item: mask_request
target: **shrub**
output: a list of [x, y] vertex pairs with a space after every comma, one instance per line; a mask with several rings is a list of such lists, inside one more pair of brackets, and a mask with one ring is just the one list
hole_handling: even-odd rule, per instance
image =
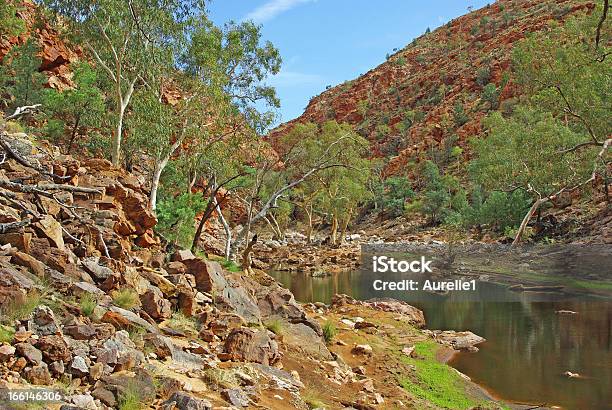
[[221, 262], [222, 267], [231, 272], [242, 272], [242, 268], [235, 262], [231, 260], [225, 259]]
[[128, 288], [124, 288], [114, 293], [113, 302], [116, 306], [126, 309], [131, 309], [139, 304], [139, 297], [135, 290]]
[[382, 200], [383, 209], [387, 210], [391, 216], [396, 217], [403, 214], [406, 201], [414, 196], [410, 181], [404, 177], [391, 177], [385, 180], [383, 185]]
[[142, 401], [140, 389], [136, 383], [128, 383], [128, 384], [123, 391], [120, 396], [119, 403], [119, 410], [139, 410], [144, 407]]
[[322, 328], [323, 334], [324, 339], [327, 344], [331, 343], [336, 336], [338, 332], [336, 326], [332, 323], [328, 321], [324, 324]]
[[463, 105], [461, 102], [456, 102], [454, 106], [453, 117], [454, 117], [454, 121], [457, 127], [459, 127], [463, 125], [469, 121], [469, 118], [465, 112]]
[[431, 161], [426, 161], [423, 173], [425, 178], [426, 184], [421, 203], [421, 212], [429, 218], [431, 224], [437, 224], [443, 221], [450, 209], [451, 199], [448, 182], [440, 173], [438, 166]]
[[482, 87], [483, 87], [489, 83], [491, 78], [491, 74], [490, 69], [489, 67], [482, 67], [477, 71], [476, 78], [476, 83]]
[[155, 228], [165, 239], [174, 244], [186, 247], [190, 246], [195, 234], [195, 220], [197, 214], [205, 209], [206, 203], [203, 199], [201, 194], [182, 193], [180, 196], [163, 198], [159, 203], [156, 211], [158, 219], [158, 223]]
[[483, 101], [490, 103], [490, 108], [494, 110], [498, 108], [499, 104], [499, 91], [494, 83], [489, 83], [483, 88], [482, 97]]

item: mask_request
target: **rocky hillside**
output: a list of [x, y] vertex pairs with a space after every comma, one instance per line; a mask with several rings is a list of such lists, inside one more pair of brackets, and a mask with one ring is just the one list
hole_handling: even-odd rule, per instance
[[297, 123], [312, 122], [320, 123], [330, 119], [348, 123], [370, 140], [374, 156], [391, 157], [387, 170], [392, 174], [404, 173], [409, 163], [418, 161], [434, 149], [454, 145], [463, 148], [466, 153], [467, 139], [480, 133], [482, 118], [486, 115], [488, 107], [484, 89], [490, 82], [498, 88], [500, 110], [510, 110], [518, 95], [509, 75], [511, 52], [514, 44], [531, 32], [543, 29], [553, 20], [562, 20], [576, 11], [593, 8], [595, 3], [578, 0], [501, 0], [451, 21], [433, 32], [422, 35], [406, 47], [388, 56], [386, 62], [354, 80], [336, 86], [313, 98], [302, 116], [272, 131], [272, 136], [285, 132]]
[[[158, 220], [149, 209], [141, 178], [114, 167], [103, 159], [79, 159], [60, 154], [57, 148], [17, 131], [14, 123], [0, 124], [2, 155], [0, 163], [0, 409], [42, 408], [67, 410], [144, 409], [149, 408], [171, 410], [239, 408], [300, 409], [319, 408], [440, 408], [437, 399], [410, 393], [419, 386], [431, 389], [431, 382], [416, 370], [422, 364], [430, 364], [447, 374], [453, 385], [435, 387], [446, 390], [471, 404], [500, 408], [454, 369], [436, 362], [431, 349], [470, 349], [484, 340], [470, 333], [421, 331], [425, 323], [422, 311], [404, 303], [392, 301], [365, 303], [338, 296], [332, 305], [298, 305], [291, 293], [260, 270], [247, 275], [234, 268], [229, 272], [218, 263], [183, 250], [168, 251], [152, 230]], [[50, 401], [7, 396], [7, 388], [17, 393], [44, 386], [59, 394]]]

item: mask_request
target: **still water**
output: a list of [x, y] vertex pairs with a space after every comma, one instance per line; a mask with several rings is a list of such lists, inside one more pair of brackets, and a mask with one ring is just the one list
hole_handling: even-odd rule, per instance
[[[423, 292], [414, 300], [408, 292], [393, 292], [385, 295], [410, 302], [424, 311], [428, 329], [470, 330], [486, 338], [478, 353], [459, 353], [450, 364], [485, 388], [494, 396], [513, 402], [585, 410], [612, 409], [612, 301], [599, 299], [561, 300], [555, 298], [543, 302], [540, 294], [536, 303], [527, 293], [512, 292], [505, 286], [481, 281], [478, 285], [479, 298], [488, 302], [463, 300], [455, 294], [439, 295]], [[362, 300], [381, 296], [372, 289], [372, 272], [349, 272], [321, 278], [314, 278], [307, 275], [273, 271], [272, 276], [293, 292], [297, 300], [304, 302], [320, 301], [328, 303], [334, 294], [343, 293]], [[567, 371], [579, 373], [582, 377], [570, 379], [562, 375]], [[554, 312], [562, 309], [576, 311], [577, 315], [562, 315]]]

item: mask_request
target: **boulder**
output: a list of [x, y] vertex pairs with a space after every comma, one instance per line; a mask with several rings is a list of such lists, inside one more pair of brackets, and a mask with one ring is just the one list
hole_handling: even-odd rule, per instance
[[[104, 316], [106, 317], [111, 311], [110, 315], [112, 315], [116, 318], [120, 318], [117, 323], [121, 324], [128, 323], [128, 326], [138, 326], [142, 327], [150, 333], [159, 333], [157, 327], [148, 322], [133, 312], [127, 310], [116, 306], [111, 306], [109, 311]], [[103, 316], [102, 320], [105, 322], [110, 323], [114, 325], [114, 323], [106, 321]], [[128, 327], [115, 326], [125, 329]]]
[[32, 256], [22, 252], [16, 251], [12, 255], [11, 262], [17, 265], [23, 266], [27, 268], [35, 275], [40, 278], [44, 277], [45, 273], [45, 265], [41, 262]]
[[273, 340], [274, 334], [265, 330], [257, 330], [249, 328], [235, 329], [230, 333], [225, 341], [224, 348], [230, 359], [240, 361], [254, 362], [266, 365], [272, 365], [278, 362], [281, 357], [277, 342]]
[[162, 410], [213, 410], [212, 404], [208, 400], [200, 399], [194, 397], [186, 393], [182, 392], [175, 392], [167, 401], [162, 404]]
[[248, 395], [240, 388], [228, 388], [230, 389], [225, 389], [221, 391], [221, 397], [233, 406], [238, 407], [248, 407], [250, 402]]
[[47, 214], [33, 226], [40, 231], [40, 233], [48, 239], [51, 245], [63, 251], [65, 249], [64, 246], [62, 227], [60, 223], [51, 215]]
[[31, 383], [37, 385], [50, 385], [52, 381], [51, 375], [45, 363], [25, 369], [25, 378]]
[[77, 340], [89, 340], [97, 336], [97, 332], [95, 328], [91, 325], [77, 323], [72, 325], [65, 326], [63, 330], [66, 335], [68, 335]]
[[41, 351], [46, 362], [62, 361], [66, 363], [70, 361], [71, 357], [71, 353], [67, 341], [60, 335], [49, 335], [40, 337], [37, 342], [37, 346]]
[[156, 287], [151, 286], [140, 298], [142, 306], [146, 313], [154, 319], [160, 320], [168, 318], [172, 315], [171, 305], [170, 301], [166, 299], [161, 291]]
[[38, 305], [35, 309], [32, 315], [32, 319], [28, 321], [28, 329], [39, 336], [43, 336], [57, 334], [62, 334], [58, 323], [56, 320], [54, 312], [47, 306], [43, 305]]
[[14, 346], [8, 345], [0, 345], [0, 363], [5, 362], [12, 358], [15, 355], [16, 349]]
[[41, 351], [35, 347], [28, 343], [22, 342], [24, 343], [19, 343], [15, 344], [16, 353], [20, 356], [25, 358], [29, 363], [36, 366], [41, 364], [43, 360], [43, 356]]
[[23, 233], [17, 232], [10, 232], [8, 233], [0, 234], [0, 244], [4, 245], [9, 244], [14, 247], [27, 254], [31, 253], [30, 252], [30, 244], [33, 236], [32, 233], [27, 232]]
[[174, 347], [172, 340], [167, 337], [157, 334], [148, 334], [143, 337], [145, 346], [152, 348], [153, 353], [155, 353], [158, 358], [163, 360], [167, 357], [171, 357]]
[[434, 331], [425, 331], [426, 333], [431, 334], [434, 339], [439, 343], [449, 346], [456, 350], [475, 351], [479, 350], [474, 346], [487, 340], [486, 339], [469, 331], [458, 332], [450, 330], [446, 331], [432, 330]]
[[84, 358], [80, 356], [75, 356], [72, 361], [69, 368], [70, 372], [73, 376], [81, 378], [87, 376], [89, 373], [89, 367], [86, 362]]
[[113, 270], [105, 266], [99, 265], [97, 258], [86, 258], [81, 261], [83, 267], [92, 277], [96, 282], [100, 282], [105, 280], [113, 276], [119, 276]]

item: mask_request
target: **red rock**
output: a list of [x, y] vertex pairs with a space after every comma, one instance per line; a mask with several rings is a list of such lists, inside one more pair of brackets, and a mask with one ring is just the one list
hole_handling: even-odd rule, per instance
[[66, 340], [62, 336], [56, 335], [41, 336], [36, 345], [42, 352], [44, 359], [48, 362], [59, 361], [68, 362], [71, 358], [71, 353]]
[[32, 273], [38, 277], [42, 278], [45, 274], [45, 265], [41, 262], [32, 256], [22, 252], [16, 252], [13, 253], [11, 260], [12, 263], [29, 268]]
[[168, 318], [172, 315], [171, 307], [171, 303], [167, 300], [159, 289], [155, 287], [152, 287], [143, 294], [140, 298], [142, 305], [143, 309], [153, 318], [158, 320]]
[[11, 233], [0, 234], [0, 244], [10, 244], [14, 247], [27, 254], [31, 253], [30, 252], [30, 243], [32, 239], [32, 234], [28, 232], [23, 233], [15, 232], [9, 232]]
[[248, 328], [234, 329], [229, 335], [225, 341], [224, 347], [225, 351], [232, 360], [252, 362], [260, 363], [266, 365], [272, 365], [279, 361], [281, 357], [276, 341], [271, 338], [269, 332], [264, 330], [256, 330]]
[[50, 385], [52, 381], [51, 375], [45, 363], [40, 365], [34, 366], [25, 372], [25, 378], [31, 383], [35, 385]]
[[101, 319], [102, 322], [111, 324], [117, 329], [128, 329], [130, 326], [130, 321], [117, 312], [107, 311]]

